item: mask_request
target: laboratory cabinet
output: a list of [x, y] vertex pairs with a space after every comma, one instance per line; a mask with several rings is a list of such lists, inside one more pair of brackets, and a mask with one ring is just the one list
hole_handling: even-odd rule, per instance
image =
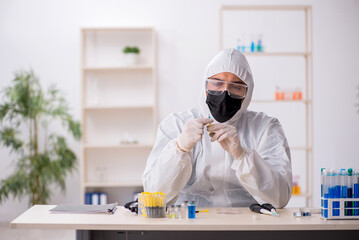
[[[82, 86], [82, 127], [83, 131], [81, 165], [81, 195], [83, 204], [85, 192], [107, 192], [109, 201], [121, 204], [131, 200], [133, 192], [142, 191], [142, 183], [141, 179], [146, 163], [147, 158], [154, 144], [157, 124], [157, 105], [156, 54], [156, 40], [154, 28], [102, 28], [81, 28], [82, 45], [81, 60]], [[136, 56], [136, 61], [128, 61], [128, 56], [122, 51], [126, 47], [139, 47], [140, 53]]]
[[290, 147], [293, 173], [293, 194], [288, 206], [304, 207], [312, 205], [313, 183], [313, 145], [312, 141], [313, 137], [312, 82], [312, 7], [304, 5], [300, 6], [293, 5], [289, 6], [243, 5], [225, 5], [220, 8], [219, 13], [220, 49], [227, 48], [236, 48], [244, 53], [248, 61], [252, 71], [254, 82], [254, 90], [251, 102], [248, 109], [264, 113], [279, 120], [286, 135]]

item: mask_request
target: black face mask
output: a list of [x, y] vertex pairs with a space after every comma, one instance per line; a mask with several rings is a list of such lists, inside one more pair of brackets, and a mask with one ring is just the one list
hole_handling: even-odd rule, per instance
[[221, 123], [225, 122], [232, 118], [237, 112], [241, 107], [242, 101], [242, 99], [236, 99], [229, 96], [228, 91], [224, 91], [221, 95], [216, 95], [210, 94], [208, 93], [207, 97], [206, 102], [210, 110], [212, 115], [215, 119], [217, 121]]

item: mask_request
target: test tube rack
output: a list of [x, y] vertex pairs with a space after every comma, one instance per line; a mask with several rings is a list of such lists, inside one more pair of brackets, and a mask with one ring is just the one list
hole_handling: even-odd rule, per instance
[[150, 192], [142, 192], [138, 197], [138, 214], [148, 218], [164, 218], [165, 216], [165, 211], [166, 207], [165, 202], [165, 194], [161, 192], [152, 193]]
[[321, 208], [321, 218], [324, 219], [330, 220], [343, 219], [359, 219], [359, 198], [326, 198], [322, 197], [321, 200], [322, 201]]

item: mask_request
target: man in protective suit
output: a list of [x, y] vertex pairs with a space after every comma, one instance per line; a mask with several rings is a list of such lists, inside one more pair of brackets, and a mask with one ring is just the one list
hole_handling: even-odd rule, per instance
[[269, 203], [278, 208], [285, 207], [291, 197], [292, 177], [291, 163], [289, 147], [281, 125], [278, 120], [261, 113], [247, 110], [252, 96], [254, 85], [251, 71], [248, 63], [244, 55], [235, 49], [225, 49], [215, 56], [206, 69], [203, 79], [203, 89], [198, 106], [183, 112], [168, 115], [159, 125], [156, 142], [147, 162], [146, 168], [143, 174], [143, 183], [145, 191], [156, 192], [161, 191], [165, 193], [167, 203], [181, 203], [186, 200], [195, 201], [197, 207], [247, 207], [254, 203]]

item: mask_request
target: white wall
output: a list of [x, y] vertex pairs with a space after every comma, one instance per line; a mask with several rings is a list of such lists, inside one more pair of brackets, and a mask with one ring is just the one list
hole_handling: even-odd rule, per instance
[[[219, 39], [218, 10], [221, 5], [230, 4], [259, 4], [300, 5], [309, 4], [313, 6], [314, 112], [314, 202], [317, 207], [320, 203], [319, 172], [320, 167], [359, 167], [357, 161], [359, 154], [359, 115], [353, 104], [358, 101], [356, 88], [359, 84], [359, 30], [357, 26], [359, 22], [359, 0], [315, 0], [271, 1], [261, 0], [223, 1], [217, 0], [205, 1], [181, 0], [171, 1], [161, 0], [153, 1], [77, 0], [52, 1], [44, 0], [0, 0], [0, 88], [8, 85], [16, 69], [32, 67], [38, 75], [44, 85], [55, 82], [66, 92], [74, 115], [80, 119], [80, 28], [92, 26], [154, 26], [158, 35], [159, 116], [161, 120], [166, 114], [193, 106], [197, 101], [201, 75], [207, 63], [218, 51]], [[50, 203], [74, 203], [80, 201], [79, 174], [69, 177], [66, 194], [57, 193]], [[0, 221], [10, 221], [27, 208], [27, 199], [22, 201], [8, 201], [0, 206]], [[0, 180], [12, 172], [13, 165], [6, 149], [0, 148]], [[80, 143], [74, 143], [73, 148], [79, 155]]]

